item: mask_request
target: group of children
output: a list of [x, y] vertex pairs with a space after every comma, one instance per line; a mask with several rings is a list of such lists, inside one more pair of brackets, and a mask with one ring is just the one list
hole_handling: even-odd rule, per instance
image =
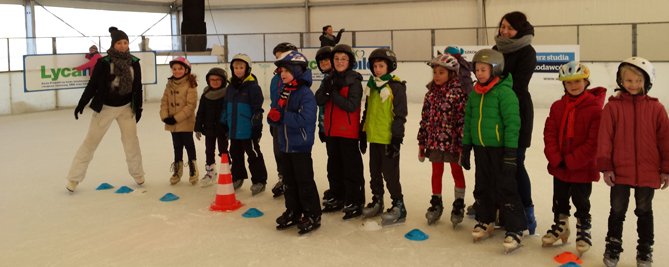
[[[346, 44], [320, 48], [315, 58], [324, 78], [315, 94], [311, 89], [312, 81], [307, 58], [291, 43], [281, 43], [274, 48], [276, 70], [270, 89], [271, 106], [266, 116], [274, 142], [274, 154], [278, 169], [279, 182], [272, 190], [275, 197], [284, 195], [286, 211], [276, 220], [278, 230], [298, 225], [300, 235], [320, 228], [321, 213], [343, 211], [343, 219], [381, 217], [384, 225], [404, 222], [407, 215], [400, 182], [400, 149], [404, 141], [407, 110], [406, 83], [392, 73], [397, 67], [396, 54], [388, 48], [374, 49], [368, 60], [372, 76], [363, 88], [363, 78], [354, 68], [356, 62], [354, 50]], [[565, 243], [569, 237], [570, 197], [576, 207], [577, 229], [576, 248], [580, 254], [592, 246], [590, 204], [592, 182], [598, 181], [602, 171], [605, 183], [612, 188], [604, 264], [615, 267], [622, 251], [622, 228], [628, 206], [630, 189], [634, 189], [638, 230], [637, 263], [648, 267], [652, 261], [653, 229], [652, 199], [655, 189], [669, 187], [669, 119], [663, 105], [647, 94], [656, 78], [651, 62], [639, 57], [631, 57], [618, 66], [616, 92], [604, 106], [606, 88], [599, 87], [588, 89], [590, 72], [587, 66], [574, 61], [563, 65], [558, 72], [566, 93], [551, 106], [544, 130], [545, 153], [554, 184], [553, 203], [554, 223], [542, 238], [543, 246], [550, 246], [559, 240]], [[474, 241], [485, 239], [493, 233], [497, 221], [506, 229], [504, 244], [507, 253], [518, 248], [528, 224], [516, 183], [518, 137], [520, 129], [519, 102], [512, 89], [512, 74], [503, 75], [504, 56], [494, 49], [482, 49], [475, 54], [471, 64], [461, 57], [462, 49], [449, 47], [431, 61], [433, 79], [427, 86], [418, 134], [418, 158], [422, 163], [427, 157], [432, 165], [432, 195], [426, 215], [429, 225], [438, 221], [443, 211], [441, 179], [446, 161], [450, 165], [455, 184], [451, 218], [454, 227], [463, 220], [465, 187], [463, 169], [471, 169], [470, 154], [474, 152], [475, 174], [476, 224], [472, 231]], [[238, 54], [230, 62], [231, 78], [222, 68], [212, 68], [206, 75], [206, 86], [197, 106], [197, 83], [189, 62], [183, 56], [169, 62], [172, 72], [161, 100], [160, 117], [172, 135], [174, 154], [170, 184], [180, 182], [184, 166], [188, 166], [190, 184], [199, 183], [193, 132], [198, 140], [204, 135], [206, 148], [206, 173], [200, 182], [204, 186], [211, 185], [215, 177], [215, 150], [230, 154], [234, 188], [238, 189], [247, 177], [244, 156], [248, 157], [253, 195], [264, 192], [267, 180], [267, 171], [259, 145], [263, 123], [263, 96], [248, 55]], [[320, 141], [326, 144], [328, 188], [324, 193], [322, 210], [314, 177], [311, 153], [317, 124]], [[369, 145], [371, 201], [365, 206], [364, 179], [362, 155]], [[384, 211], [384, 180], [390, 195], [391, 207]], [[70, 179], [68, 188], [72, 192], [80, 180]], [[473, 88], [469, 75], [473, 69], [476, 79]], [[143, 183], [143, 173], [137, 172], [136, 182]], [[188, 154], [187, 164], [183, 163], [183, 148]], [[75, 116], [83, 110], [84, 102], [75, 112]]]

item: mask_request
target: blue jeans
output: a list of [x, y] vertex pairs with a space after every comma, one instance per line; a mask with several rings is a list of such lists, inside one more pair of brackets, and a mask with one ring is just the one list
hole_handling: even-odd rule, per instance
[[526, 150], [528, 148], [522, 147], [517, 148], [517, 168], [516, 179], [518, 190], [523, 206], [527, 208], [529, 207], [533, 207], [533, 203], [531, 193], [531, 185], [530, 178], [528, 174], [524, 163]]

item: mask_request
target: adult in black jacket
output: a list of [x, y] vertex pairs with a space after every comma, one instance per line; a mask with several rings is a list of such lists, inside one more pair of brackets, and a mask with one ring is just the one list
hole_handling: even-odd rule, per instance
[[536, 52], [531, 44], [534, 36], [534, 28], [528, 21], [526, 15], [518, 11], [514, 11], [504, 15], [500, 21], [498, 35], [495, 37], [496, 45], [492, 48], [503, 53], [505, 62], [504, 69], [504, 75], [511, 74], [513, 81], [513, 89], [519, 101], [521, 122], [517, 153], [517, 177], [518, 190], [525, 208], [528, 224], [529, 233], [533, 235], [536, 227], [536, 221], [534, 217], [534, 209], [531, 194], [531, 186], [530, 179], [524, 164], [526, 148], [530, 147], [534, 116], [533, 105], [528, 85], [536, 66]]
[[322, 28], [323, 31], [322, 34], [319, 38], [319, 39], [321, 43], [320, 47], [330, 46], [334, 47], [335, 46], [339, 43], [342, 34], [345, 30], [344, 28], [340, 29], [336, 36], [334, 36], [333, 31], [333, 29], [331, 25], [327, 25]]
[[141, 71], [139, 59], [129, 54], [128, 41], [128, 35], [114, 27], [110, 27], [111, 40], [111, 48], [107, 51], [108, 55], [98, 60], [88, 83], [74, 112], [75, 120], [82, 113], [86, 105], [90, 102], [90, 108], [97, 113], [92, 118], [87, 135], [74, 158], [67, 177], [68, 182], [66, 187], [71, 193], [84, 178], [89, 164], [97, 147], [113, 121], [116, 120], [121, 132], [121, 138], [125, 153], [129, 172], [139, 186], [144, 183], [144, 174], [140, 147], [135, 124], [141, 119], [143, 100], [142, 96]]

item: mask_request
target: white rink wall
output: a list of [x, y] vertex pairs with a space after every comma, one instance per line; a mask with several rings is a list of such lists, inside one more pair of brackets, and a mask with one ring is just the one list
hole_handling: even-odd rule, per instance
[[[57, 109], [73, 108], [77, 104], [83, 89], [77, 89], [24, 93], [23, 72], [5, 72], [0, 74], [0, 115], [4, 115], [46, 111]], [[426, 85], [431, 79], [431, 70], [425, 63], [412, 62], [399, 64], [395, 74], [407, 81], [408, 91], [408, 99], [410, 103], [422, 103]], [[530, 85], [535, 108], [547, 108], [558, 98], [563, 94], [562, 84], [556, 81], [552, 82], [541, 81], [534, 77]], [[611, 94], [616, 86], [615, 77], [618, 63], [595, 63], [583, 62], [591, 68], [591, 80], [592, 86], [602, 86], [608, 89], [608, 94]], [[657, 78], [650, 95], [659, 98], [662, 103], [669, 106], [669, 79], [665, 74], [669, 73], [669, 63], [655, 63]], [[166, 80], [170, 75], [168, 65], [159, 65], [157, 69], [158, 83], [145, 86], [145, 101], [150, 102], [158, 102], [162, 96]], [[257, 77], [266, 97], [274, 66], [269, 63], [256, 63], [253, 72]], [[199, 89], [200, 94], [206, 84], [204, 78], [208, 70], [214, 66], [223, 67], [230, 73], [228, 64], [193, 64], [193, 73], [198, 75]], [[320, 82], [315, 82], [311, 89], [316, 90]]]

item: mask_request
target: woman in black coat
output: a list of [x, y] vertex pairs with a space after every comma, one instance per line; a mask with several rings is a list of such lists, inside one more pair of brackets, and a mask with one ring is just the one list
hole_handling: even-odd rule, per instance
[[319, 38], [319, 39], [321, 43], [320, 47], [330, 46], [334, 47], [335, 46], [339, 43], [342, 34], [345, 30], [344, 28], [340, 29], [336, 36], [333, 33], [333, 29], [331, 25], [327, 25], [322, 28], [323, 31], [322, 34]]
[[517, 154], [517, 179], [518, 191], [521, 197], [525, 210], [530, 234], [534, 234], [536, 227], [536, 221], [534, 215], [534, 208], [531, 195], [531, 186], [530, 179], [524, 164], [526, 148], [530, 147], [534, 116], [533, 105], [528, 85], [536, 66], [536, 52], [531, 44], [534, 36], [534, 28], [528, 21], [526, 15], [521, 12], [516, 11], [505, 14], [499, 22], [498, 34], [495, 38], [496, 45], [492, 48], [503, 53], [505, 62], [504, 69], [504, 75], [511, 74], [513, 79], [513, 89], [518, 99], [520, 108], [521, 124]]

